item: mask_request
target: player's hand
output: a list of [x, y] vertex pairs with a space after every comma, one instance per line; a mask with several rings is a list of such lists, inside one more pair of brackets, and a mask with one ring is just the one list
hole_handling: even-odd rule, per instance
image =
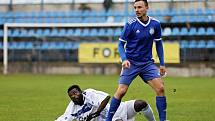
[[130, 61], [128, 60], [124, 60], [122, 64], [122, 67], [125, 68], [130, 68]]
[[166, 76], [167, 72], [166, 74], [166, 70], [165, 66], [160, 66], [160, 74], [162, 77]]
[[94, 112], [96, 113], [93, 113], [88, 116], [87, 117], [86, 121], [89, 121], [94, 118], [100, 115], [98, 112]]

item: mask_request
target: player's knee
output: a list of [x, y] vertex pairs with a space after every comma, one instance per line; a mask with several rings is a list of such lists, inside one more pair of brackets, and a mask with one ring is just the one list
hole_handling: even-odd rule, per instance
[[126, 87], [119, 87], [117, 90], [117, 91], [115, 95], [119, 98], [121, 99], [126, 93], [128, 88]]
[[121, 98], [126, 94], [127, 90], [123, 89], [122, 89], [118, 91], [118, 94]]
[[156, 88], [156, 92], [158, 96], [163, 96], [164, 94], [164, 86], [162, 85]]
[[136, 112], [138, 112], [142, 110], [143, 109], [148, 105], [146, 101], [142, 100], [136, 100], [134, 104], [134, 108]]

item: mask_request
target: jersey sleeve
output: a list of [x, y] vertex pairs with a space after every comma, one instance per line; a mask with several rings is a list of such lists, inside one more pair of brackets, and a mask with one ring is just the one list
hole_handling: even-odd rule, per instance
[[94, 105], [99, 106], [101, 103], [109, 94], [108, 94], [104, 92], [92, 89], [88, 89], [86, 93], [88, 93], [89, 94], [91, 99], [94, 103]]
[[123, 29], [119, 39], [121, 41], [126, 42], [128, 39], [130, 31], [130, 24], [128, 23], [126, 23]]
[[55, 120], [56, 121], [71, 121], [75, 118], [71, 115], [72, 111], [73, 107], [74, 107], [74, 103], [71, 101], [67, 107], [66, 110], [63, 115], [62, 115]]
[[162, 40], [162, 33], [161, 24], [159, 23], [156, 24], [155, 33], [155, 39], [153, 40], [158, 41]]

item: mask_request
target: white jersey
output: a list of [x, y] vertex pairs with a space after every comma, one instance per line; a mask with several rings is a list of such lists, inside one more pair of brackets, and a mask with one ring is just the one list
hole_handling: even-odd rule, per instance
[[[107, 93], [100, 91], [99, 91], [92, 89], [88, 89], [84, 90], [82, 94], [83, 94], [85, 101], [84, 99], [84, 103], [82, 106], [78, 105], [75, 105], [72, 100], [67, 107], [65, 113], [59, 117], [56, 121], [74, 121], [72, 120], [79, 121], [86, 121], [88, 115], [92, 113], [96, 112], [101, 103], [108, 95]], [[121, 103], [114, 116], [112, 120], [113, 121], [118, 120], [116, 119], [121, 119], [124, 121], [134, 121], [134, 117], [136, 114], [136, 112], [134, 110], [134, 100], [130, 100], [132, 101], [121, 102]], [[106, 121], [106, 117], [110, 106], [110, 104], [107, 104], [105, 108], [103, 110], [98, 117], [92, 119], [91, 121]]]
[[[80, 121], [84, 121], [86, 120], [88, 115], [92, 113], [96, 112], [101, 103], [108, 95], [107, 93], [99, 91], [92, 89], [87, 89], [85, 90], [84, 90], [82, 94], [83, 94], [84, 98], [84, 104], [82, 106], [78, 105], [75, 105], [72, 100], [67, 107], [65, 113], [56, 120], [57, 121], [74, 121], [72, 120]], [[105, 121], [105, 118], [109, 108], [109, 104], [108, 104], [98, 117], [91, 120], [92, 121]]]

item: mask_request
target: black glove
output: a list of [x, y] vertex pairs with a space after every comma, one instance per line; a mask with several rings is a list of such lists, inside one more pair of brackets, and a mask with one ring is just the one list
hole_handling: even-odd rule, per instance
[[86, 120], [87, 121], [89, 121], [94, 118], [100, 115], [98, 112], [94, 112], [96, 113], [93, 113], [89, 115], [88, 116]]

